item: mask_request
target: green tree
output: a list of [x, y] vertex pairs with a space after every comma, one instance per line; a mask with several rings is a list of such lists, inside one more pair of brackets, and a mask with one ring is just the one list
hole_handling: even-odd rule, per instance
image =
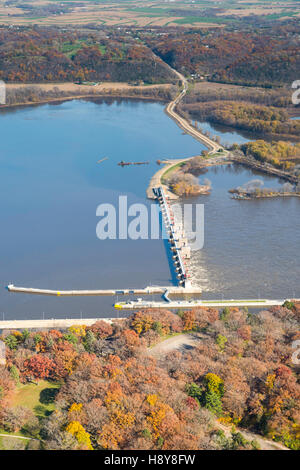
[[34, 337], [34, 341], [35, 345], [36, 345], [42, 341], [42, 336], [38, 334], [37, 333]]
[[260, 450], [261, 448], [261, 447], [258, 441], [254, 440], [251, 441], [251, 445], [254, 451], [255, 450]]
[[20, 383], [20, 377], [19, 372], [16, 366], [12, 365], [11, 369], [10, 367], [10, 372], [11, 376], [17, 385], [18, 384]]
[[285, 301], [283, 305], [283, 307], [284, 307], [290, 310], [294, 310], [295, 306], [293, 302], [289, 301]]
[[219, 334], [218, 335], [216, 339], [216, 342], [219, 347], [221, 351], [224, 351], [226, 343], [228, 342], [228, 340], [226, 336]]
[[157, 321], [153, 323], [152, 328], [152, 329], [158, 333], [158, 334], [163, 335], [162, 325], [161, 322]]
[[151, 433], [149, 429], [148, 428], [144, 428], [142, 432], [143, 436], [144, 437], [148, 439], [151, 439], [152, 435], [151, 437]]
[[76, 344], [78, 343], [78, 339], [77, 336], [72, 333], [68, 333], [70, 334], [65, 334], [64, 337], [65, 340], [72, 344]]
[[191, 383], [186, 385], [186, 393], [191, 397], [195, 398], [199, 405], [200, 405], [200, 401], [202, 396], [203, 391], [198, 385], [194, 383]]
[[220, 416], [223, 414], [222, 403], [222, 397], [224, 393], [224, 384], [222, 379], [217, 375], [212, 373], [208, 373], [205, 377], [205, 388], [201, 398], [201, 401], [204, 407], [205, 407], [218, 416]]
[[26, 329], [22, 331], [22, 341], [25, 342], [28, 338], [30, 335], [29, 331]]
[[96, 340], [95, 336], [92, 331], [88, 330], [86, 334], [83, 343], [85, 348], [88, 352], [92, 352], [93, 350], [93, 346]]
[[223, 412], [222, 403], [220, 395], [214, 392], [210, 391], [206, 391], [204, 394], [203, 399], [203, 404], [205, 408], [206, 408], [217, 416], [222, 416]]
[[18, 344], [17, 338], [13, 335], [8, 335], [5, 339], [4, 341], [7, 346], [12, 350], [17, 348]]
[[240, 432], [232, 432], [232, 444], [233, 449], [235, 449], [239, 447], [246, 447], [249, 443]]
[[230, 310], [229, 307], [225, 307], [221, 313], [220, 314], [220, 320], [225, 321], [229, 318], [230, 314]]

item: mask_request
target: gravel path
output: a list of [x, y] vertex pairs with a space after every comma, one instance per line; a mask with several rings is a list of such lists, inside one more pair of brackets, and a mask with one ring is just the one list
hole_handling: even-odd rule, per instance
[[205, 336], [200, 334], [182, 334], [174, 336], [159, 343], [153, 347], [148, 349], [150, 355], [158, 358], [165, 355], [171, 351], [175, 350], [184, 351], [188, 351], [194, 348]]

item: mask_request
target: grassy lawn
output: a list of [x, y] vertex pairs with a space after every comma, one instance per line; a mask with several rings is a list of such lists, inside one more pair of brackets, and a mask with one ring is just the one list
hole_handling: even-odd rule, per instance
[[21, 431], [15, 432], [11, 432], [5, 431], [5, 430], [0, 428], [0, 434], [4, 434], [8, 436], [18, 436], [26, 438], [26, 440], [31, 440], [29, 439], [31, 438], [26, 435]]
[[56, 390], [59, 388], [59, 384], [50, 382], [45, 380], [38, 381], [38, 385], [32, 384], [19, 385], [14, 399], [13, 405], [26, 407], [32, 410], [38, 418], [42, 418], [47, 416], [53, 412], [55, 408], [54, 402]]
[[[7, 443], [3, 440], [6, 439], [0, 436], [0, 451], [3, 450], [13, 450], [14, 439], [11, 438], [11, 445], [9, 441]], [[22, 448], [25, 448], [28, 443], [30, 439], [25, 439], [21, 441], [21, 444]], [[1, 432], [2, 434], [2, 431]]]
[[84, 44], [84, 40], [78, 40], [74, 43], [66, 42], [61, 44], [59, 48], [62, 53], [63, 53], [70, 58], [71, 58], [82, 48]]
[[[48, 416], [54, 411], [55, 407], [54, 401], [56, 393], [60, 386], [60, 384], [51, 382], [45, 380], [41, 380], [36, 385], [32, 383], [18, 386], [12, 405], [15, 407], [20, 406], [25, 407], [31, 410], [39, 420]], [[0, 436], [0, 450], [21, 450], [33, 445], [38, 449], [40, 444], [38, 435], [32, 436], [22, 429], [17, 432], [8, 432], [0, 428], [0, 434], [6, 435], [8, 436]], [[17, 436], [25, 438], [25, 439], [14, 438], [11, 436]], [[35, 437], [32, 440], [31, 437]]]
[[174, 170], [179, 168], [183, 166], [187, 162], [182, 162], [175, 164], [166, 170], [161, 177], [161, 182], [164, 184], [166, 181], [166, 177], [167, 175], [170, 176], [170, 173], [174, 171]]
[[205, 158], [218, 157], [226, 156], [226, 152], [217, 152], [213, 154], [210, 154]]
[[[31, 438], [24, 434], [21, 430], [17, 432], [8, 432], [3, 429], [0, 428], [0, 450], [13, 450], [17, 448], [18, 449], [22, 450], [26, 448], [28, 444], [31, 440]], [[18, 436], [24, 438], [22, 439], [14, 438], [9, 436]], [[7, 438], [4, 436], [1, 435], [7, 435]]]

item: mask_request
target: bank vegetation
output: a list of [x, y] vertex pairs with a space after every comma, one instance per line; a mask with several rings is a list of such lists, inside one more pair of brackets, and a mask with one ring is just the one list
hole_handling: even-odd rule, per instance
[[[178, 312], [144, 310], [135, 313], [126, 320], [117, 320], [111, 325], [101, 320], [90, 326], [74, 326], [65, 330], [27, 331], [6, 331], [1, 337], [6, 346], [6, 365], [0, 365], [0, 426], [4, 432], [20, 434], [38, 440], [31, 442], [30, 447], [55, 450], [102, 449], [190, 450], [205, 449], [260, 449], [257, 439], [248, 440], [243, 437], [242, 429], [250, 430], [260, 438], [265, 437], [281, 442], [290, 449], [299, 450], [300, 387], [297, 378], [298, 367], [294, 360], [293, 341], [299, 339], [299, 321], [300, 305], [294, 302], [288, 302], [284, 305], [253, 314], [238, 308], [199, 308]], [[169, 336], [188, 332], [201, 335], [197, 345], [189, 350], [175, 350], [154, 358], [151, 354], [151, 347]], [[40, 386], [41, 394], [32, 393], [30, 402], [25, 392]], [[227, 426], [228, 434], [220, 430], [220, 424]]]

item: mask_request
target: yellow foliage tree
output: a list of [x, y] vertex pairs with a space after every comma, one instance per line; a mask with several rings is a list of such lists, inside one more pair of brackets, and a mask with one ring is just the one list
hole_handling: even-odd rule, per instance
[[148, 331], [152, 327], [153, 323], [154, 323], [152, 317], [148, 315], [141, 312], [138, 312], [134, 317], [132, 321], [131, 325], [138, 335], [139, 334], [144, 333]]
[[66, 431], [73, 435], [75, 437], [79, 444], [81, 444], [86, 448], [89, 450], [93, 450], [93, 449], [90, 438], [90, 434], [86, 432], [82, 425], [77, 421], [73, 421], [69, 423], [70, 424], [66, 427]]
[[273, 389], [274, 383], [276, 377], [275, 374], [269, 374], [266, 379], [265, 384], [268, 390], [269, 391]]
[[148, 395], [147, 400], [151, 407], [150, 413], [148, 415], [146, 419], [151, 426], [155, 437], [157, 440], [160, 436], [160, 428], [168, 412], [172, 413], [173, 412], [172, 408], [168, 405], [158, 400], [156, 395]]
[[158, 396], [154, 394], [150, 395], [148, 395], [146, 399], [146, 401], [151, 405], [149, 406], [153, 406], [157, 403], [158, 397]]
[[80, 337], [84, 337], [86, 333], [86, 325], [72, 325], [74, 326], [70, 326], [69, 329], [70, 333], [72, 333]]
[[220, 389], [222, 388], [223, 384], [223, 380], [217, 375], [213, 373], [209, 373], [207, 374], [206, 374], [205, 378], [208, 390], [211, 392], [218, 394], [220, 394]]
[[75, 412], [81, 412], [83, 404], [81, 403], [73, 403], [69, 408], [68, 412], [70, 413]]

